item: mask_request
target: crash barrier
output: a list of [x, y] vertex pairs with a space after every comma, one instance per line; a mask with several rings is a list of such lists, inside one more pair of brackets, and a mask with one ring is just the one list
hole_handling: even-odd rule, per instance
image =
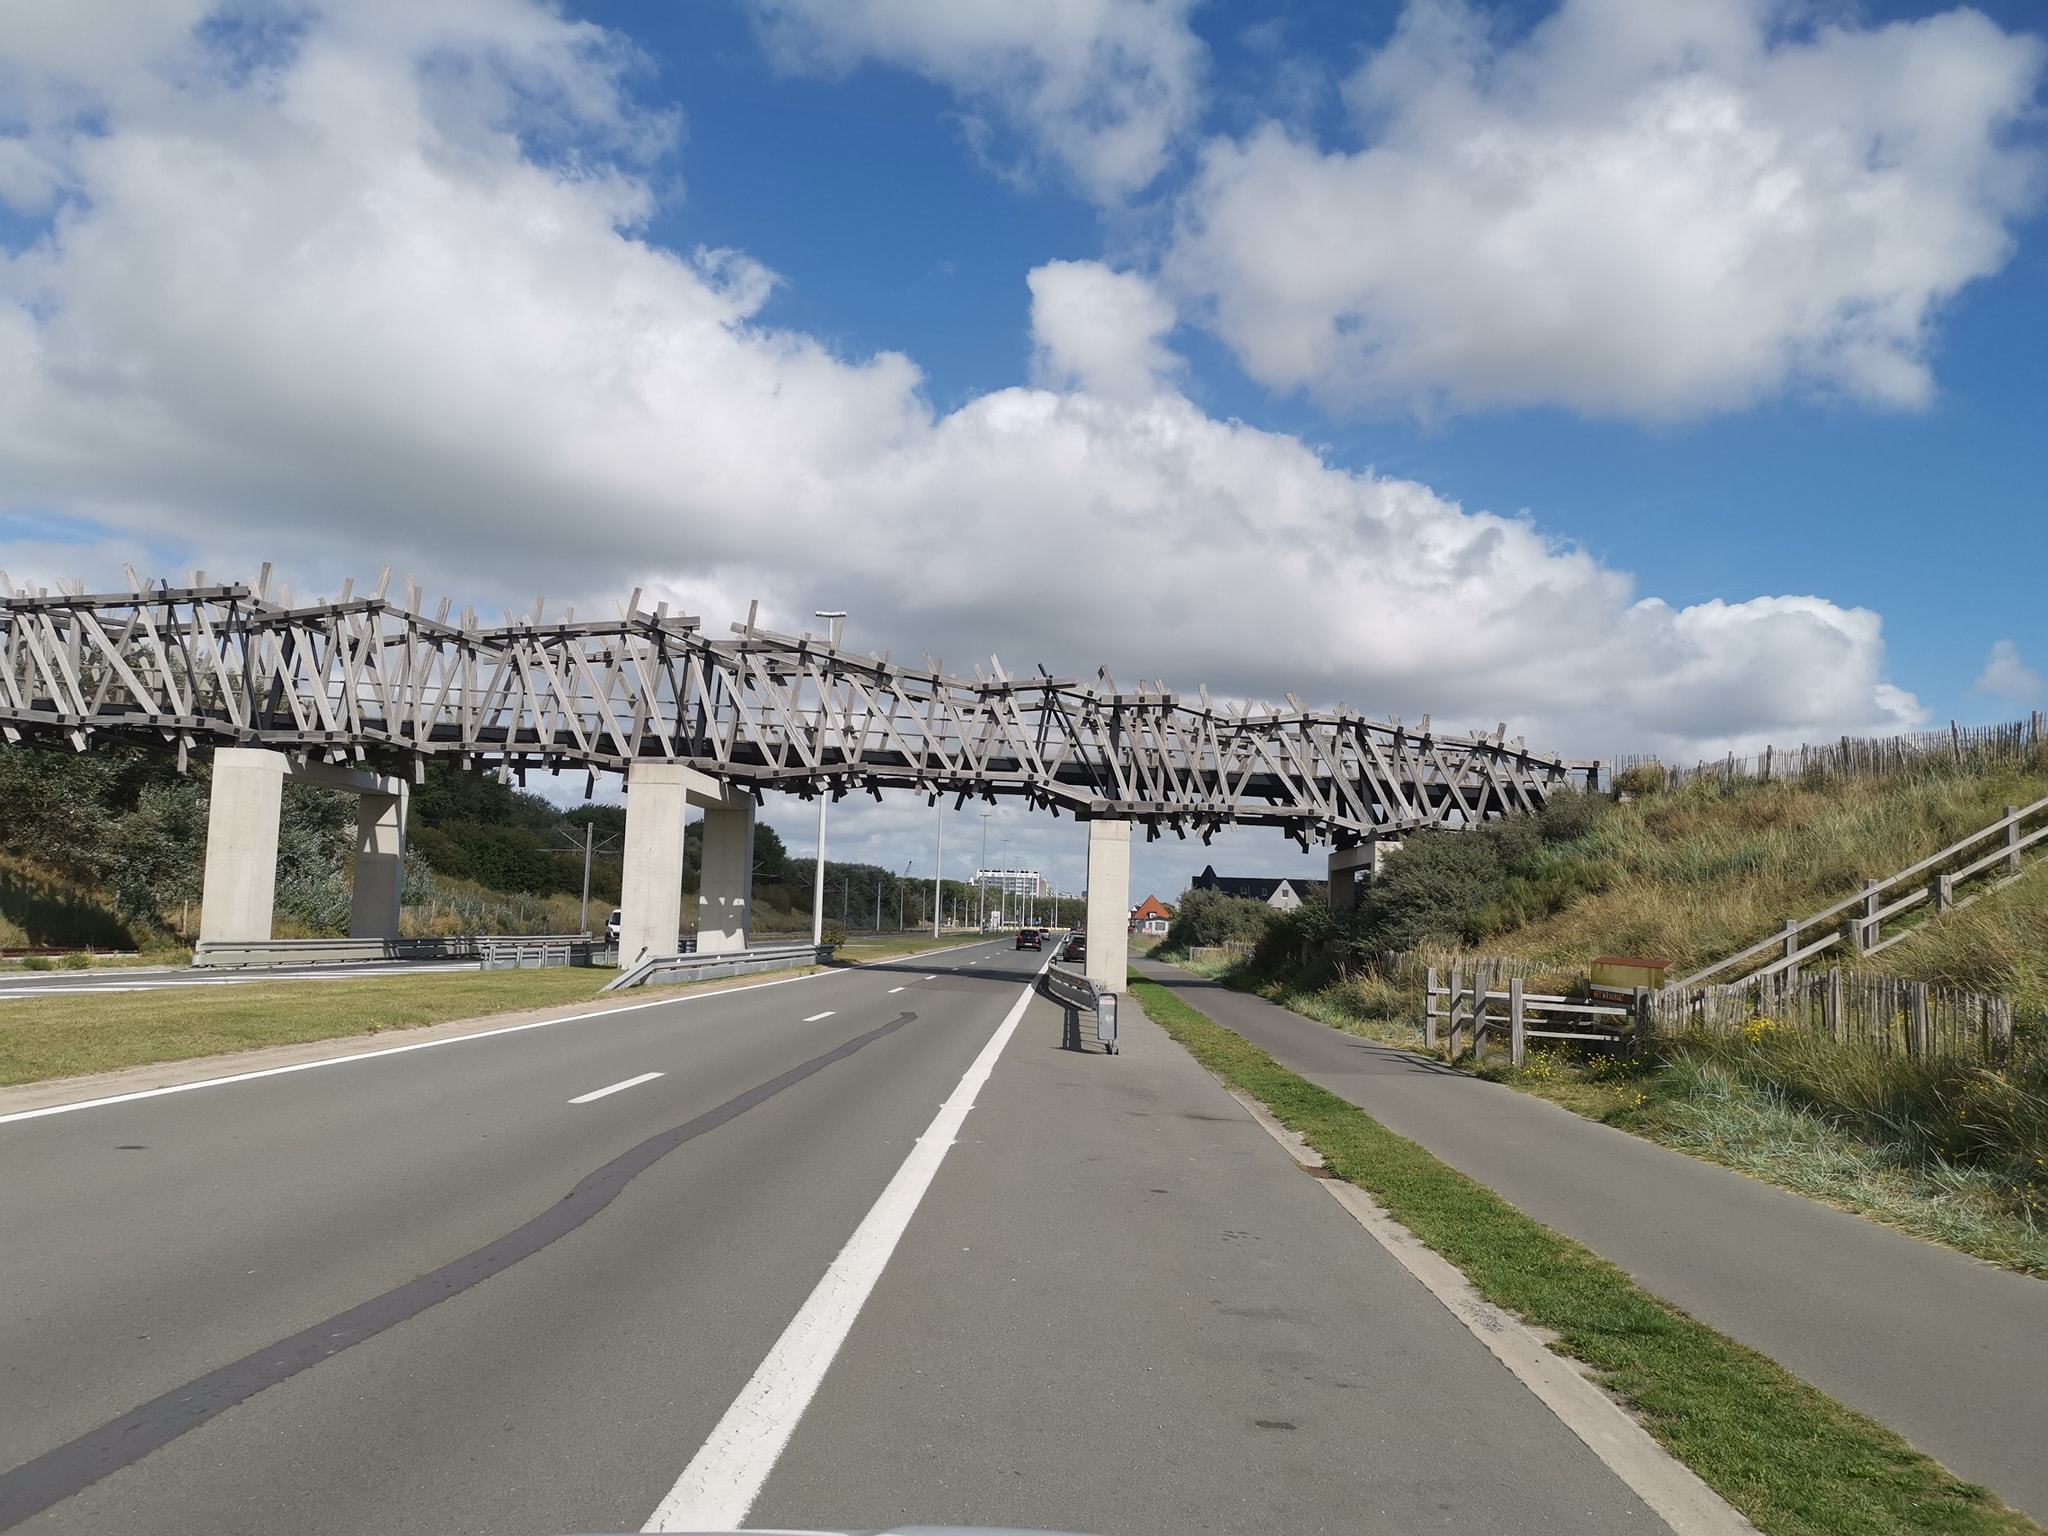
[[735, 952], [689, 953], [645, 959], [612, 980], [602, 990], [607, 992], [647, 985], [661, 985], [830, 963], [834, 948], [831, 944], [814, 945], [807, 943], [757, 946]]
[[1068, 1009], [1068, 1037], [1078, 1045], [1079, 1014], [1093, 1013], [1095, 1037], [1108, 1054], [1119, 1054], [1118, 1033], [1118, 994], [1100, 987], [1081, 971], [1056, 963], [1048, 966], [1042, 975], [1041, 984], [1046, 995]]
[[211, 968], [261, 968], [295, 966], [361, 964], [390, 961], [474, 963], [485, 969], [597, 964], [608, 950], [602, 942], [585, 935], [469, 935], [427, 938], [338, 938], [201, 941], [194, 947], [193, 966]]

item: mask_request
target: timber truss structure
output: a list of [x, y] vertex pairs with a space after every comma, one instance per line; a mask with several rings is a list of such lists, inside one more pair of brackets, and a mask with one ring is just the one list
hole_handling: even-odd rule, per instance
[[997, 662], [968, 678], [844, 650], [828, 639], [772, 633], [749, 619], [716, 639], [694, 618], [642, 610], [637, 589], [614, 620], [546, 619], [543, 607], [486, 628], [471, 610], [451, 619], [446, 599], [430, 617], [410, 581], [401, 599], [388, 595], [389, 571], [371, 593], [297, 605], [266, 567], [255, 585], [131, 581], [129, 592], [18, 590], [0, 571], [0, 741], [58, 740], [82, 752], [103, 739], [146, 742], [187, 755], [216, 746], [268, 747], [312, 760], [410, 762], [417, 776], [431, 754], [524, 776], [530, 768], [623, 771], [640, 762], [680, 762], [749, 790], [833, 795], [895, 787], [963, 801], [1009, 795], [1087, 819], [1119, 819], [1206, 837], [1225, 824], [1262, 824], [1345, 846], [1430, 825], [1459, 826], [1538, 807], [1552, 790], [1592, 778], [1596, 765], [1533, 753], [1504, 733], [1458, 737], [1349, 712], [1213, 703], [1205, 687], [1192, 701], [1152, 685], [1121, 691], [1111, 678], [1010, 677]]

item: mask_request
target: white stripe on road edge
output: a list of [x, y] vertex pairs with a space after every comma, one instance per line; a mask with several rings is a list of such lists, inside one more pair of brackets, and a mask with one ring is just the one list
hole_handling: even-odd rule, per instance
[[643, 1529], [650, 1532], [734, 1530], [743, 1522], [884, 1269], [1036, 990], [1028, 984], [852, 1236]]
[[827, 1010], [804, 1018], [802, 1022], [808, 1023], [821, 1021], [834, 1015], [835, 1010]]
[[843, 973], [822, 971], [730, 988], [655, 999], [460, 1035], [332, 1057], [80, 1101], [0, 1114], [0, 1125], [198, 1090], [486, 1039], [650, 1008], [690, 1002]]
[[572, 1105], [586, 1104], [624, 1090], [659, 1078], [665, 1075], [662, 1071], [651, 1071], [578, 1096], [566, 1102]]

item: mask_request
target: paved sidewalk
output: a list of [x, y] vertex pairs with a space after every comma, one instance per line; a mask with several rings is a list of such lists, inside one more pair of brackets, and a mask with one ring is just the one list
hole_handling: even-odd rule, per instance
[[1385, 1125], [1495, 1190], [1535, 1219], [1586, 1244], [1695, 1317], [1767, 1354], [1840, 1400], [1890, 1425], [1964, 1478], [1986, 1484], [2039, 1520], [2048, 1520], [2048, 1283], [2015, 1274], [1585, 1119], [1544, 1101], [1351, 1035], [1175, 967], [1140, 960], [1138, 970], [1307, 1078], [1363, 1108]]

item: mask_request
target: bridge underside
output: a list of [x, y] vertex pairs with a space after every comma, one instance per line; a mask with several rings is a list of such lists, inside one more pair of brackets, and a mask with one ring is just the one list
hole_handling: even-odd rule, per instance
[[[294, 606], [287, 590], [270, 591], [268, 567], [255, 586], [141, 583], [126, 593], [19, 591], [0, 578], [0, 742], [61, 741], [83, 752], [97, 740], [133, 740], [187, 755], [222, 748], [277, 754], [302, 772], [319, 763], [364, 765], [416, 779], [436, 755], [510, 771], [616, 771], [660, 801], [668, 777], [693, 775], [677, 800], [719, 817], [719, 842], [751, 837], [752, 809], [770, 790], [807, 797], [900, 789], [960, 801], [1008, 796], [1086, 819], [1203, 836], [1227, 825], [1266, 825], [1346, 850], [1428, 826], [1460, 826], [1539, 807], [1547, 795], [1598, 768], [1532, 752], [1504, 732], [1464, 737], [1287, 700], [1285, 708], [1180, 698], [1157, 685], [1124, 691], [1103, 671], [1093, 682], [974, 669], [972, 678], [846, 651], [829, 638], [775, 634], [749, 620], [714, 640], [691, 618], [641, 610], [637, 591], [612, 621], [531, 616], [486, 629], [470, 611], [451, 624], [445, 600], [429, 618], [416, 591], [388, 600], [389, 572], [372, 595]], [[723, 893], [715, 943], [745, 942], [744, 893]], [[656, 912], [640, 933], [651, 944], [667, 918]], [[384, 842], [403, 848], [402, 824]]]

